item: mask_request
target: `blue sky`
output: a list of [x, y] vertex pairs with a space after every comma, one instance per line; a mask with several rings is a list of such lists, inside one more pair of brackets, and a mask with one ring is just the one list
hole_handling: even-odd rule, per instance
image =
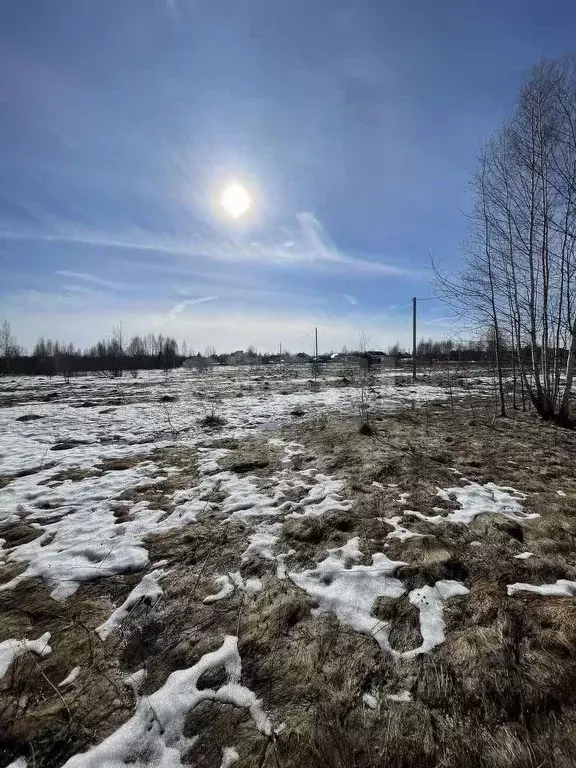
[[[410, 296], [430, 296], [427, 268], [430, 252], [447, 266], [457, 265], [464, 230], [470, 177], [479, 145], [509, 111], [525, 71], [543, 56], [562, 55], [574, 46], [576, 7], [568, 2], [469, 0], [345, 0], [93, 0], [4, 0], [0, 7], [0, 317], [10, 319], [20, 343], [30, 347], [39, 333], [86, 345], [121, 322], [126, 332], [167, 332], [201, 350], [210, 343], [221, 351], [253, 344], [268, 351], [278, 346], [308, 349], [314, 324], [320, 327], [321, 348], [353, 347], [363, 330], [373, 348], [410, 340]], [[230, 179], [243, 183], [255, 199], [252, 211], [238, 223], [223, 216], [216, 201]], [[442, 337], [451, 331], [442, 307], [429, 300], [420, 305], [421, 335]]]

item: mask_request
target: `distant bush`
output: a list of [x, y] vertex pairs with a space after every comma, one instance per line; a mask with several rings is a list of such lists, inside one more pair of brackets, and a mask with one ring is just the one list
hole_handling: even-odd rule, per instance
[[227, 423], [225, 419], [213, 413], [212, 413], [205, 416], [199, 423], [201, 427], [216, 428], [223, 427]]

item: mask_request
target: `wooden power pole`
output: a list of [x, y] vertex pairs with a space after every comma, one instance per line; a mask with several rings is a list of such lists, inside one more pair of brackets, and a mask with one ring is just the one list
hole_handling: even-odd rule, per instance
[[413, 297], [412, 301], [413, 305], [413, 309], [412, 348], [412, 375], [413, 381], [416, 381], [416, 336], [417, 314], [417, 298]]

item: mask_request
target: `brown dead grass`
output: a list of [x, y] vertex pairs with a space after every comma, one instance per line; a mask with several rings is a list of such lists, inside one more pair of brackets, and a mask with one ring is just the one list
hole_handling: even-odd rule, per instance
[[[443, 579], [461, 579], [470, 589], [469, 595], [449, 602], [444, 612], [447, 640], [430, 654], [399, 662], [381, 652], [374, 641], [340, 625], [334, 616], [312, 617], [310, 598], [288, 581], [278, 581], [273, 563], [256, 558], [240, 563], [249, 532], [241, 520], [224, 524], [217, 506], [187, 528], [146, 539], [152, 563], [165, 558], [172, 573], [163, 581], [164, 597], [154, 605], [137, 605], [121, 629], [102, 644], [92, 631], [142, 576], [116, 577], [83, 588], [63, 605], [48, 599], [46, 587], [29, 582], [11, 593], [0, 593], [1, 637], [37, 637], [45, 628], [53, 632], [54, 653], [42, 660], [23, 657], [9, 674], [18, 681], [2, 692], [0, 715], [0, 761], [34, 751], [37, 768], [61, 765], [65, 757], [103, 738], [133, 712], [133, 701], [120, 682], [121, 676], [145, 666], [148, 674], [143, 693], [155, 691], [173, 670], [191, 666], [205, 653], [219, 646], [225, 634], [238, 634], [244, 681], [262, 699], [265, 711], [285, 728], [270, 740], [255, 730], [245, 710], [205, 701], [187, 718], [186, 735], [199, 737], [184, 762], [204, 768], [219, 768], [223, 747], [234, 746], [240, 754], [239, 768], [376, 768], [568, 768], [576, 765], [576, 600], [524, 594], [508, 598], [505, 585], [513, 582], [548, 583], [560, 578], [576, 579], [576, 466], [573, 460], [576, 436], [542, 424], [527, 414], [501, 421], [479, 402], [471, 410], [440, 407], [382, 415], [375, 436], [361, 436], [356, 421], [327, 416], [311, 424], [297, 423], [282, 435], [302, 442], [313, 465], [346, 480], [353, 509], [316, 518], [288, 519], [283, 525], [278, 552], [293, 547], [299, 553], [287, 561], [289, 569], [311, 567], [331, 548], [356, 535], [366, 556], [379, 550], [408, 563], [397, 571], [409, 590]], [[509, 485], [529, 494], [524, 507], [542, 514], [539, 519], [518, 523], [495, 517], [480, 517], [469, 527], [407, 520], [407, 527], [424, 535], [402, 543], [386, 536], [392, 529], [384, 520], [409, 508], [432, 514], [432, 506], [451, 507], [436, 496], [436, 489], [459, 484], [454, 467], [471, 480]], [[170, 493], [198, 481], [194, 452], [180, 448], [152, 457], [181, 470], [158, 487], [131, 491], [124, 500], [150, 499], [154, 507], [171, 508]], [[231, 471], [249, 472], [263, 489], [278, 466], [276, 454], [261, 441], [215, 441], [210, 444], [232, 449], [225, 466]], [[374, 614], [392, 623], [390, 641], [400, 651], [420, 643], [418, 615], [405, 596], [397, 601], [378, 600]], [[265, 590], [249, 601], [237, 590], [223, 602], [204, 606], [202, 598], [215, 591], [214, 577], [235, 570], [262, 578]], [[55, 685], [78, 663], [87, 670], [76, 689], [58, 695], [38, 670]], [[414, 701], [393, 703], [386, 696], [408, 689]], [[370, 709], [361, 701], [364, 692], [378, 696], [378, 709]], [[11, 532], [18, 542], [33, 532], [24, 524]], [[29, 696], [23, 717], [14, 709], [24, 693]], [[535, 553], [528, 561], [512, 557], [525, 549]], [[407, 506], [398, 504], [399, 493], [410, 492]], [[217, 672], [204, 681], [208, 686], [220, 682]], [[119, 520], [130, 510], [121, 504]]]
[[[28, 652], [14, 662], [0, 684], [0, 761], [5, 765], [16, 755], [25, 755], [32, 764], [52, 766], [60, 765], [85, 744], [113, 730], [130, 715], [132, 700], [121, 680], [122, 673], [117, 658], [108, 655], [93, 629], [106, 618], [110, 611], [110, 601], [77, 594], [62, 604], [49, 598], [49, 589], [41, 582], [30, 580], [10, 591], [0, 593], [0, 640], [23, 637], [35, 639], [48, 630], [51, 634], [52, 653], [42, 658]], [[57, 686], [76, 665], [82, 666], [75, 685], [62, 689]]]

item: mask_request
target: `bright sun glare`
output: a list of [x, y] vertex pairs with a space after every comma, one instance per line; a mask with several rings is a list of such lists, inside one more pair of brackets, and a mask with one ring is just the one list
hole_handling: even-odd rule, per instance
[[248, 211], [251, 206], [252, 200], [246, 189], [240, 183], [232, 183], [223, 190], [220, 201], [222, 206], [229, 215], [236, 219], [240, 218]]

